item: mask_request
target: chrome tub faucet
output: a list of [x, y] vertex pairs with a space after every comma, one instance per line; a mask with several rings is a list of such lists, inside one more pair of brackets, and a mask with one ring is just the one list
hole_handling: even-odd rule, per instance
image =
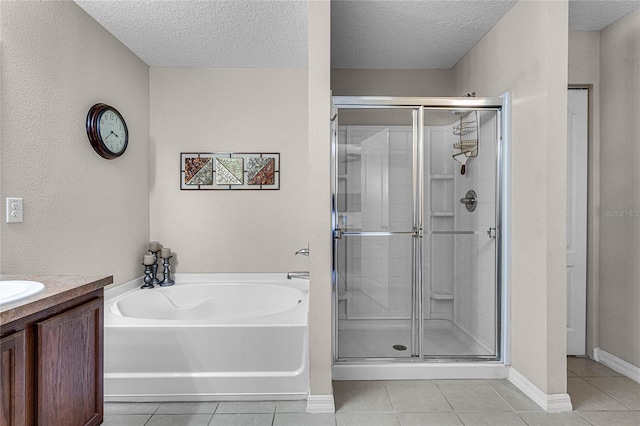
[[294, 272], [288, 272], [287, 275], [287, 279], [299, 278], [300, 279], [309, 279], [309, 271], [298, 271]]
[[[298, 271], [294, 272], [288, 272], [287, 275], [287, 279], [297, 278], [304, 279], [309, 279], [309, 271]], [[302, 248], [295, 252], [295, 255], [301, 254], [299, 255], [309, 256], [309, 249], [308, 247], [306, 248]]]

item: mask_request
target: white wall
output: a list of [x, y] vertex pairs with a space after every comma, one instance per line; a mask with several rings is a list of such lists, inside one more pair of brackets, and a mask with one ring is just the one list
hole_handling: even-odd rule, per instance
[[640, 9], [601, 30], [600, 38], [600, 174], [600, 311], [599, 348], [640, 368], [640, 264], [638, 260], [640, 256], [640, 45]]
[[478, 96], [494, 96], [510, 90], [513, 100], [511, 128], [512, 176], [511, 331], [511, 360], [514, 367], [547, 394], [566, 394], [565, 321], [566, 312], [565, 243], [567, 55], [568, 11], [567, 1], [520, 1], [456, 65], [457, 93], [477, 92]]
[[[151, 116], [150, 149], [152, 164], [150, 179], [150, 202], [151, 238], [171, 248], [175, 254], [174, 270], [180, 273], [243, 272], [284, 272], [292, 270], [308, 270], [308, 258], [293, 254], [308, 244], [307, 185], [309, 180], [307, 158], [307, 69], [268, 69], [162, 68], [154, 67], [150, 70]], [[280, 152], [281, 174], [280, 190], [209, 191], [180, 190], [180, 152], [231, 152]]]
[[[2, 81], [1, 119], [2, 123], [1, 172], [2, 212], [6, 197], [22, 197], [24, 201], [24, 223], [6, 224], [3, 216], [0, 226], [2, 253], [0, 265], [3, 274], [95, 274], [114, 275], [114, 283], [126, 282], [141, 275], [141, 257], [149, 236], [148, 184], [148, 149], [149, 105], [148, 67], [137, 57], [74, 3], [69, 1], [45, 2], [13, 2], [1, 1]], [[109, 161], [98, 156], [89, 144], [85, 130], [86, 113], [97, 102], [105, 102], [117, 108], [125, 118], [129, 131], [129, 147], [122, 157]]]

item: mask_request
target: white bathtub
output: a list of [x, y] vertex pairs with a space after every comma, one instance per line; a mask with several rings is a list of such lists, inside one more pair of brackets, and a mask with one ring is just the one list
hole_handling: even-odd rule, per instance
[[285, 274], [177, 274], [175, 286], [140, 289], [141, 279], [107, 291], [105, 295], [104, 372], [105, 401], [172, 401], [305, 399], [308, 393], [308, 280], [287, 280]]

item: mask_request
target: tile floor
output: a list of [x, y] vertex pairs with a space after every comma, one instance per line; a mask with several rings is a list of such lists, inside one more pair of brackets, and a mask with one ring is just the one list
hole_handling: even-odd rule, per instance
[[175, 403], [105, 403], [105, 420], [103, 424], [107, 426], [154, 426], [161, 425], [184, 426], [198, 425], [223, 426], [302, 426], [306, 425], [319, 426], [407, 426], [488, 425], [492, 426], [541, 425], [576, 425], [611, 426], [640, 425], [640, 385], [593, 361], [583, 358], [568, 357], [568, 391], [571, 396], [574, 408], [573, 412], [550, 414], [543, 411], [507, 380], [447, 380], [334, 382], [335, 414], [305, 414], [306, 401], [225, 402]]

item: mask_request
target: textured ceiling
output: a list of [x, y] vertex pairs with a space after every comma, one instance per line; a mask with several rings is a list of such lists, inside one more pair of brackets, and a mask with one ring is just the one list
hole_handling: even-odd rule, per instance
[[640, 7], [640, 0], [604, 0], [595, 1], [589, 0], [570, 0], [569, 5], [569, 28], [573, 30], [600, 30], [619, 19], [630, 12]]
[[[149, 65], [158, 66], [299, 68], [307, 66], [307, 22], [308, 8], [305, 0], [74, 0], [88, 13]], [[411, 69], [450, 68], [479, 40], [488, 32], [517, 1], [502, 0], [332, 0], [332, 68]], [[569, 0], [570, 28], [580, 30], [599, 30], [640, 6], [640, 0]]]
[[495, 25], [506, 12], [514, 5], [517, 1], [406, 1], [333, 1], [331, 14], [332, 22], [332, 68], [373, 68], [418, 69], [432, 68], [447, 69], [453, 67], [460, 58]]
[[307, 20], [308, 10], [306, 1], [249, 0], [181, 0], [177, 1], [155, 0], [74, 0], [88, 13], [150, 66], [237, 67], [261, 67], [270, 68], [307, 66]]

